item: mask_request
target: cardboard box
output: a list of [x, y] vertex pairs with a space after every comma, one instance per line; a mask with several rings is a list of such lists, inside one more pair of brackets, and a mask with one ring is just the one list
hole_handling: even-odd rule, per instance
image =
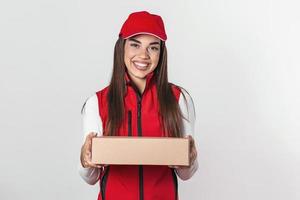
[[112, 136], [104, 136], [102, 137], [97, 137], [93, 138], [92, 143], [92, 162], [98, 164], [132, 165], [174, 165], [189, 166], [189, 140], [186, 138], [153, 137], [134, 137]]

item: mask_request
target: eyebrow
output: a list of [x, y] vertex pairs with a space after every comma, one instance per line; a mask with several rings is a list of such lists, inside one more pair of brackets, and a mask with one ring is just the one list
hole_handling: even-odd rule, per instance
[[[133, 38], [129, 38], [130, 41], [133, 41], [137, 43], [141, 44], [141, 42]], [[150, 45], [157, 44], [159, 45], [161, 43], [157, 42], [151, 42]]]

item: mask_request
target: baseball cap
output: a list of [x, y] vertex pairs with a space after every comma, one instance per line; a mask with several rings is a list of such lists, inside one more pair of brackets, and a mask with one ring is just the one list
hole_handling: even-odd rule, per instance
[[164, 24], [162, 18], [158, 15], [152, 14], [146, 11], [138, 11], [140, 12], [135, 12], [130, 14], [127, 19], [122, 26], [119, 35], [121, 38], [126, 39], [133, 36], [140, 34], [147, 34], [152, 35], [164, 41], [168, 38], [167, 37], [165, 30]]

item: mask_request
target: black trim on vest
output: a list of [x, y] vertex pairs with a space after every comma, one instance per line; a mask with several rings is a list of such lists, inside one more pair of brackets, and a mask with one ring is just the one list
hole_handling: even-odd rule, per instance
[[171, 169], [172, 171], [174, 185], [175, 191], [175, 200], [178, 200], [178, 181], [177, 176], [175, 170], [176, 169]]
[[132, 136], [132, 114], [131, 110], [129, 111], [128, 112], [128, 136]]
[[107, 166], [105, 173], [102, 178], [101, 183], [101, 192], [102, 200], [106, 200], [105, 199], [106, 186], [108, 177], [109, 170], [109, 166]]

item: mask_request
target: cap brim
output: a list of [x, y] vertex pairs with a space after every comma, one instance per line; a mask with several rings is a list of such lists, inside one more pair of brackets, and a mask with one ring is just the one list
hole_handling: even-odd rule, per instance
[[159, 39], [163, 41], [166, 41], [166, 39], [164, 39], [157, 35], [152, 33], [146, 32], [137, 32], [139, 33], [135, 33], [124, 38], [124, 39], [128, 39], [129, 38], [137, 35], [144, 34], [151, 35], [158, 38]]

